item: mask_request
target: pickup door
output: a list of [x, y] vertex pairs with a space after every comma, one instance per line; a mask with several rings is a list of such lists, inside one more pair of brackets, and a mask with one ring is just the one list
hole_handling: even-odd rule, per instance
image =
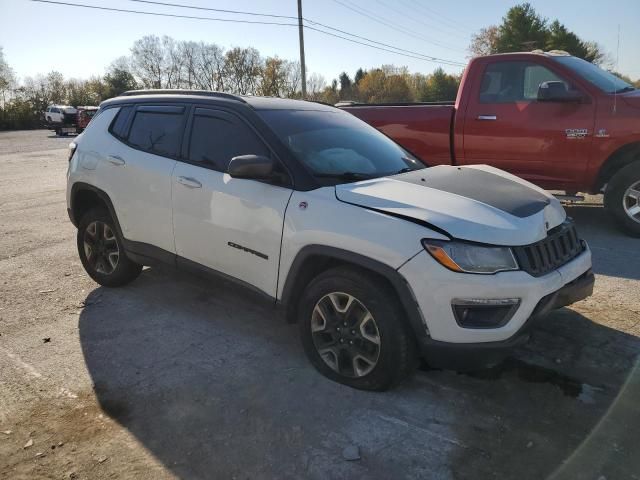
[[471, 91], [465, 92], [466, 108], [458, 112], [456, 133], [460, 135], [459, 122], [463, 122], [464, 152], [456, 151], [458, 164], [488, 164], [515, 174], [545, 188], [570, 190], [581, 183], [590, 155], [595, 113], [595, 102], [583, 91], [584, 99], [579, 102], [542, 102], [537, 100], [538, 86], [545, 81], [564, 81], [569, 89], [580, 89], [566, 78], [553, 62], [546, 59], [519, 59], [514, 55], [514, 59], [494, 58], [476, 60], [470, 67], [475, 69], [468, 79], [473, 79], [471, 84], [464, 84]]

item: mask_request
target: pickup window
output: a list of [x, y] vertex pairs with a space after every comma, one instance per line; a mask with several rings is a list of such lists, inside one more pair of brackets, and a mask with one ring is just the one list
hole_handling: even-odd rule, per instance
[[[483, 75], [479, 98], [479, 103], [510, 103], [518, 101], [530, 101], [537, 99], [538, 88], [541, 83], [548, 81], [565, 81], [547, 68], [541, 65], [529, 62], [514, 61], [512, 62], [498, 62], [487, 65]], [[568, 90], [570, 87], [566, 81]]]

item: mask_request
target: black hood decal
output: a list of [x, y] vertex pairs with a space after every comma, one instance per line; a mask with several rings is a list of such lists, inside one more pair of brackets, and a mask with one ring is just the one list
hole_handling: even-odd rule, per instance
[[545, 208], [550, 202], [549, 198], [538, 191], [512, 180], [493, 173], [473, 168], [442, 168], [434, 167], [395, 176], [394, 180], [410, 183], [443, 191], [478, 201], [520, 218], [524, 218], [537, 213]]

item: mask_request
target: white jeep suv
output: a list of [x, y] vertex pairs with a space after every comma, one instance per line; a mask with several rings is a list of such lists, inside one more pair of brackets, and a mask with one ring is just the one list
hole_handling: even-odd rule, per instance
[[514, 345], [525, 340], [529, 319], [592, 294], [591, 253], [556, 199], [534, 185], [488, 166], [428, 167], [380, 132], [346, 112], [319, 103], [194, 91], [136, 91], [104, 102], [88, 128], [71, 146], [67, 193], [69, 217], [78, 228], [77, 247], [86, 272], [98, 283], [111, 288], [129, 283], [139, 275], [143, 266], [160, 262], [207, 272], [237, 281], [284, 307], [288, 321], [299, 323], [302, 342], [311, 362], [325, 376], [355, 388], [387, 390], [412, 371], [421, 355], [431, 366], [461, 368], [497, 362]]

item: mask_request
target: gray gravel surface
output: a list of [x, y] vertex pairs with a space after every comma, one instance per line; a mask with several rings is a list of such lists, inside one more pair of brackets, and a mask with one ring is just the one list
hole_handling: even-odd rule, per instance
[[532, 341], [518, 350], [501, 367], [471, 375], [424, 369], [394, 391], [370, 394], [332, 383], [315, 372], [304, 357], [295, 326], [286, 325], [270, 306], [229, 284], [196, 278], [168, 269], [146, 269], [138, 280], [121, 290], [98, 287], [83, 271], [75, 250], [75, 229], [67, 219], [64, 193], [67, 145], [72, 138], [55, 138], [48, 131], [0, 132], [0, 479], [207, 478], [496, 478], [541, 479], [553, 474], [558, 478], [639, 478], [638, 434], [640, 381], [635, 366], [640, 347], [640, 242], [618, 232], [595, 197], [568, 209], [593, 249], [597, 282], [594, 297], [551, 314], [535, 326]]

